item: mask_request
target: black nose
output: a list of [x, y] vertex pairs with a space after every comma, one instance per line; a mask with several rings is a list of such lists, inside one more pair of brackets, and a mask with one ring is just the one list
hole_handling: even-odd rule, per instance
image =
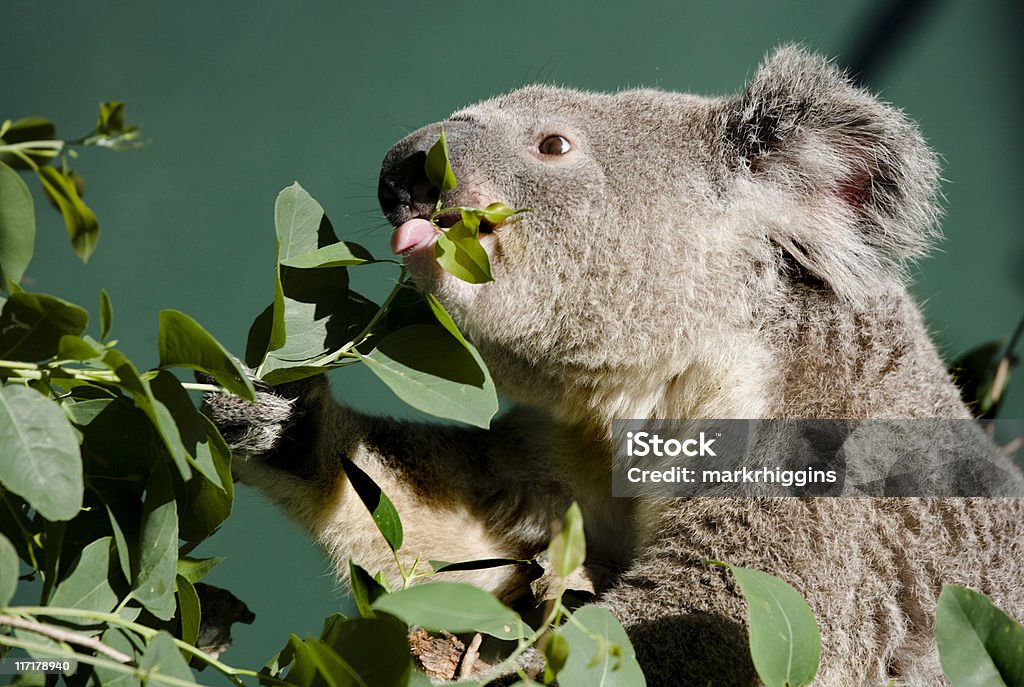
[[433, 126], [414, 133], [394, 146], [386, 155], [382, 167], [378, 187], [378, 200], [387, 219], [396, 226], [411, 218], [427, 216], [433, 211], [440, 195], [440, 190], [426, 178], [425, 165], [427, 153], [439, 137], [439, 127]]

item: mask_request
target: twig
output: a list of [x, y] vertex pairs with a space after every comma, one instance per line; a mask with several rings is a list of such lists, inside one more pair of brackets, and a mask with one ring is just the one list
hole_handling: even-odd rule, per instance
[[463, 655], [462, 663], [458, 673], [457, 679], [463, 679], [471, 676], [475, 664], [479, 656], [479, 648], [482, 642], [482, 634], [476, 633]]
[[7, 615], [0, 615], [0, 625], [5, 625], [30, 631], [56, 640], [87, 647], [120, 663], [130, 664], [132, 661], [131, 657], [107, 645], [95, 638], [82, 635], [74, 632], [36, 621], [19, 618]]

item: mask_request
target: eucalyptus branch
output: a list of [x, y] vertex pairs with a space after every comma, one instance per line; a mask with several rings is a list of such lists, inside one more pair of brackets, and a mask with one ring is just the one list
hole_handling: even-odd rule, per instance
[[112, 659], [121, 663], [131, 663], [131, 657], [105, 644], [96, 638], [83, 635], [68, 630], [32, 620], [8, 615], [0, 614], [0, 626], [4, 625], [25, 630], [48, 637], [55, 640], [87, 647]]
[[355, 354], [349, 353], [352, 349], [362, 343], [369, 337], [370, 333], [387, 311], [392, 302], [401, 290], [409, 287], [404, 281], [406, 273], [403, 267], [397, 283], [381, 306], [360, 333], [350, 341], [336, 351], [313, 362], [313, 366], [325, 366], [338, 360], [343, 357], [350, 357]]
[[[158, 672], [146, 671], [130, 665], [72, 651], [74, 659], [78, 662], [129, 674], [151, 683], [164, 684], [174, 687], [197, 687], [195, 682], [162, 674]], [[51, 646], [20, 640], [16, 638], [0, 634], [0, 645], [4, 645], [25, 650], [30, 652], [51, 655], [57, 658], [68, 658], [65, 654]]]
[[[80, 609], [44, 606], [7, 607], [8, 612], [23, 616], [46, 615], [93, 620], [123, 627], [132, 631], [148, 640], [158, 634], [158, 630], [129, 621], [118, 615]], [[243, 684], [236, 676], [240, 675], [253, 676], [259, 676], [257, 672], [232, 667], [221, 662], [195, 646], [176, 638], [172, 638], [177, 647], [209, 665], [223, 674], [238, 686]]]

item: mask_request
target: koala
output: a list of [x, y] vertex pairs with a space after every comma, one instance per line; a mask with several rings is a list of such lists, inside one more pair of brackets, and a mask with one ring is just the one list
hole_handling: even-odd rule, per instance
[[[406, 526], [404, 549], [425, 559], [534, 558], [547, 547], [554, 523], [575, 500], [583, 511], [588, 547], [586, 565], [597, 599], [625, 625], [650, 685], [757, 685], [747, 643], [745, 602], [727, 572], [703, 563], [711, 558], [770, 572], [802, 592], [821, 626], [823, 650], [817, 685], [935, 685], [944, 682], [932, 634], [937, 595], [945, 582], [975, 587], [1016, 618], [1024, 617], [1024, 501], [1019, 498], [612, 498], [612, 421], [617, 418], [783, 418], [970, 419], [907, 290], [907, 263], [924, 256], [937, 237], [938, 162], [911, 121], [852, 82], [824, 58], [789, 45], [768, 56], [739, 95], [711, 98], [647, 89], [605, 94], [534, 85], [468, 107], [401, 140], [384, 157], [379, 188], [380, 206], [395, 229], [392, 242], [419, 288], [434, 294], [473, 340], [510, 408], [486, 430], [371, 417], [337, 404], [322, 377], [260, 392], [257, 404], [210, 393], [205, 407], [233, 446], [237, 478], [261, 490], [319, 542], [343, 579], [349, 557], [371, 571], [391, 569], [391, 555], [340, 466], [348, 458], [370, 475], [392, 499]], [[483, 206], [496, 201], [531, 211], [480, 231], [495, 281], [471, 285], [439, 269], [432, 247], [439, 229], [427, 221], [440, 194], [424, 174], [424, 159], [443, 125], [458, 186], [441, 198], [444, 206]], [[453, 573], [515, 605], [530, 602], [529, 575], [519, 567], [503, 567]], [[1006, 462], [1010, 491], [1024, 496], [1020, 474]]]

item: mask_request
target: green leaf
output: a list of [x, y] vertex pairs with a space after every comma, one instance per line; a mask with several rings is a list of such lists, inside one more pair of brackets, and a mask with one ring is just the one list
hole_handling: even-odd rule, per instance
[[375, 482], [361, 469], [346, 457], [342, 457], [343, 468], [353, 488], [370, 513], [378, 529], [384, 537], [392, 551], [396, 552], [401, 548], [403, 536], [403, 530], [400, 518], [391, 501]]
[[562, 530], [551, 541], [548, 551], [548, 555], [554, 570], [560, 577], [564, 579], [570, 576], [584, 561], [586, 557], [586, 546], [582, 515], [578, 504], [574, 502], [567, 511], [563, 521]]
[[8, 281], [19, 282], [33, 255], [35, 235], [35, 226], [34, 207], [30, 191], [18, 174], [9, 166], [0, 161], [0, 286], [6, 291]]
[[545, 683], [549, 684], [555, 681], [558, 675], [563, 669], [568, 659], [570, 650], [569, 643], [558, 630], [552, 630], [546, 636], [546, 642], [543, 649], [546, 662], [544, 677]]
[[493, 281], [488, 255], [480, 243], [477, 234], [464, 223], [459, 221], [440, 236], [435, 244], [435, 257], [444, 270], [466, 282], [477, 284]]
[[58, 344], [58, 348], [57, 357], [63, 360], [69, 360], [86, 361], [98, 359], [104, 355], [106, 350], [89, 337], [81, 337], [70, 335], [63, 335]]
[[203, 371], [214, 377], [221, 386], [246, 400], [255, 401], [255, 391], [249, 378], [232, 356], [203, 328], [189, 316], [174, 310], [162, 310], [159, 315], [159, 328], [158, 345], [161, 368], [182, 367]]
[[177, 557], [178, 533], [178, 522], [177, 509], [166, 465], [155, 468], [147, 487], [142, 519], [138, 568], [134, 576], [133, 597], [157, 618], [168, 620], [173, 616], [176, 606], [174, 597]]
[[516, 613], [499, 602], [494, 596], [471, 584], [451, 582], [432, 582], [415, 586], [380, 597], [373, 604], [374, 610], [387, 612], [412, 625], [416, 625], [432, 631], [465, 632], [480, 632], [504, 639], [515, 639], [525, 637], [526, 626]]
[[5, 488], [22, 497], [45, 518], [52, 521], [69, 520], [77, 515], [82, 505], [84, 485], [82, 465], [76, 433], [66, 416], [57, 404], [33, 390], [22, 386], [10, 385], [0, 387], [0, 482]]
[[438, 322], [467, 349], [471, 349], [471, 347], [447, 311], [432, 292], [427, 291], [423, 293], [423, 297]]
[[95, 248], [99, 238], [98, 220], [92, 210], [81, 200], [73, 180], [54, 167], [45, 166], [39, 168], [37, 173], [49, 198], [55, 203], [60, 211], [76, 254], [83, 262], [87, 262]]
[[442, 126], [440, 133], [439, 140], [432, 146], [427, 155], [425, 165], [425, 172], [428, 179], [442, 194], [453, 190], [458, 183], [450, 164], [448, 149], [444, 130]]
[[375, 617], [347, 619], [337, 614], [327, 620], [320, 640], [345, 661], [355, 672], [359, 679], [356, 683], [376, 687], [405, 687], [412, 670], [412, 662], [408, 646], [408, 625], [392, 616], [382, 613]]
[[110, 348], [103, 358], [103, 363], [117, 375], [120, 386], [130, 394], [135, 405], [146, 414], [184, 479], [188, 480], [192, 474], [188, 459], [189, 455], [182, 441], [181, 435], [174, 417], [166, 405], [155, 397], [149, 382], [141, 377], [130, 360], [119, 351]]
[[953, 687], [1012, 686], [1024, 684], [1024, 628], [980, 593], [960, 586], [946, 584], [943, 588], [938, 600], [935, 622], [935, 636], [943, 671]]
[[10, 295], [0, 314], [0, 358], [9, 360], [28, 361], [44, 360], [57, 354], [61, 337], [65, 335], [80, 336], [88, 323], [88, 313], [78, 306], [56, 297], [37, 293], [17, 292]]
[[191, 583], [194, 584], [199, 581], [222, 562], [226, 559], [222, 557], [197, 558], [185, 556], [178, 559], [177, 564], [177, 573]]
[[[3, 142], [11, 144], [32, 141], [51, 141], [55, 139], [56, 131], [54, 124], [49, 120], [40, 117], [32, 116], [11, 122], [9, 127], [2, 135]], [[5, 163], [16, 169], [31, 169], [31, 166], [19, 157], [11, 153], [0, 153], [0, 162]], [[46, 165], [50, 163], [52, 158], [47, 156], [29, 154], [28, 156], [36, 165]]]
[[766, 687], [797, 687], [811, 684], [817, 671], [821, 653], [820, 633], [811, 609], [799, 592], [781, 579], [760, 571], [723, 563], [711, 562], [728, 568], [733, 574], [747, 602], [749, 611], [748, 622], [751, 655], [756, 671]]
[[349, 580], [353, 599], [359, 612], [362, 617], [371, 618], [375, 615], [371, 607], [372, 603], [387, 592], [365, 569], [349, 560]]
[[311, 270], [283, 266], [279, 269], [282, 301], [275, 308], [280, 308], [285, 339], [283, 345], [267, 354], [261, 370], [264, 380], [275, 384], [268, 377], [268, 373], [277, 369], [299, 366], [312, 361], [338, 348], [350, 340], [348, 316], [348, 279], [346, 267], [335, 267]]
[[522, 559], [500, 558], [491, 558], [456, 562], [452, 562], [437, 560], [432, 560], [428, 561], [432, 571], [435, 573], [485, 569], [530, 563], [529, 560]]
[[366, 249], [356, 243], [340, 242], [327, 245], [305, 254], [290, 257], [281, 261], [281, 264], [291, 267], [304, 269], [345, 266], [353, 266], [376, 261]]
[[126, 581], [131, 581], [132, 577], [131, 568], [131, 551], [128, 545], [126, 537], [109, 504], [104, 504], [112, 530], [120, 567]]
[[[643, 687], [646, 682], [627, 635], [619, 622], [608, 610], [597, 606], [585, 606], [574, 612], [572, 621], [568, 622], [560, 632], [568, 646], [568, 657], [558, 676], [559, 687]], [[583, 625], [587, 631], [580, 628], [577, 623]], [[595, 640], [592, 634], [600, 639]]]
[[95, 132], [105, 135], [117, 134], [125, 131], [124, 116], [124, 102], [120, 101], [110, 101], [101, 103], [99, 116]]
[[[111, 627], [101, 634], [101, 642], [137, 660], [142, 651], [134, 642], [140, 641], [128, 631], [115, 627]], [[138, 678], [130, 673], [102, 667], [94, 668], [96, 678], [103, 687], [137, 687], [141, 684]]]
[[323, 246], [336, 243], [337, 239], [325, 218], [323, 209], [302, 186], [296, 182], [280, 192], [275, 202], [275, 230], [278, 242], [278, 263], [282, 262], [290, 258], [310, 253]]
[[373, 373], [392, 389], [399, 398], [414, 407], [438, 417], [462, 421], [486, 429], [499, 407], [494, 385], [479, 354], [472, 347], [467, 347], [441, 327], [425, 325], [414, 325], [390, 334], [380, 341], [375, 349], [361, 358]]
[[[197, 444], [204, 451], [197, 451], [197, 459], [190, 462], [200, 475], [191, 479], [187, 484], [185, 492], [180, 500], [186, 512], [182, 514], [179, 524], [181, 538], [187, 541], [198, 542], [210, 536], [231, 513], [233, 502], [233, 485], [230, 466], [231, 456], [230, 450], [214, 425], [207, 417], [197, 414], [206, 434], [205, 443]], [[213, 467], [215, 477], [208, 477], [209, 465]]]
[[19, 559], [16, 549], [4, 535], [0, 532], [0, 607], [6, 607], [13, 597], [17, 588], [19, 573]]
[[360, 680], [356, 671], [349, 663], [324, 643], [314, 639], [308, 639], [303, 642], [307, 650], [304, 655], [314, 667], [328, 687], [348, 687], [352, 686], [371, 687], [366, 683]]
[[[194, 684], [194, 676], [184, 660], [171, 635], [162, 629], [149, 643], [139, 663], [139, 669], [149, 674], [158, 674], [183, 680]], [[148, 682], [155, 687], [160, 683]]]
[[61, 403], [66, 415], [71, 422], [79, 426], [83, 426], [87, 425], [101, 413], [114, 399], [110, 398], [102, 399], [92, 399], [77, 401], [66, 397]]
[[58, 607], [67, 607], [100, 612], [111, 612], [118, 603], [118, 597], [110, 585], [110, 565], [112, 538], [108, 536], [93, 541], [84, 548], [77, 563], [69, 576], [57, 585], [49, 604]]
[[113, 315], [112, 304], [109, 295], [106, 290], [101, 288], [100, 297], [100, 308], [101, 340], [105, 341], [109, 334], [113, 319]]
[[517, 209], [513, 209], [499, 202], [495, 202], [490, 204], [479, 213], [490, 222], [495, 225], [500, 224], [510, 217], [517, 214], [529, 211], [525, 208]]
[[190, 644], [195, 645], [199, 633], [201, 617], [201, 606], [199, 597], [191, 582], [181, 575], [176, 575], [175, 588], [178, 599], [179, 615], [181, 626], [181, 639]]

